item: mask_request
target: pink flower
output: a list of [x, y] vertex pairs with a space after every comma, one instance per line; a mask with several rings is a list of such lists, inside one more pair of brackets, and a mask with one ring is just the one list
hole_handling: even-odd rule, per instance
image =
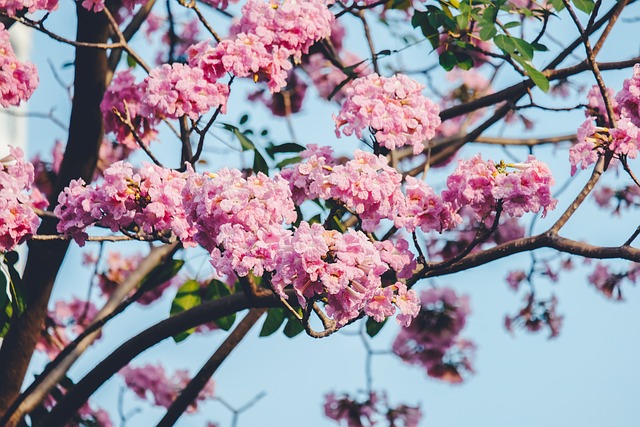
[[346, 99], [338, 115], [333, 117], [336, 124], [336, 135], [340, 137], [342, 133], [348, 136], [355, 133], [358, 138], [363, 138], [363, 130], [370, 128], [378, 143], [390, 150], [409, 144], [413, 146], [413, 154], [420, 154], [424, 149], [424, 143], [435, 136], [435, 129], [440, 123], [438, 106], [422, 95], [421, 90], [425, 87], [410, 78], [400, 74], [391, 78], [381, 77], [375, 73], [355, 80], [345, 89]]
[[204, 73], [201, 69], [190, 67], [184, 64], [175, 63], [171, 65], [165, 64], [160, 68], [151, 71], [145, 82], [147, 90], [142, 101], [145, 108], [152, 112], [151, 115], [176, 119], [185, 115], [196, 120], [211, 109], [220, 107], [222, 112], [226, 112], [226, 103], [229, 93], [229, 87], [223, 84], [213, 83], [204, 78]]
[[147, 90], [145, 82], [137, 84], [130, 68], [116, 73], [110, 86], [106, 91], [100, 106], [104, 119], [105, 133], [114, 133], [117, 141], [133, 150], [140, 148], [135, 140], [128, 127], [122, 123], [112, 109], [117, 110], [123, 118], [127, 118], [126, 110], [128, 110], [130, 120], [139, 137], [145, 144], [149, 144], [157, 135], [155, 128], [160, 119], [148, 115], [143, 106], [143, 99]]
[[24, 155], [22, 149], [9, 147], [9, 155], [4, 158], [5, 162], [0, 167], [0, 213], [0, 252], [5, 252], [11, 250], [19, 244], [25, 241], [28, 236], [35, 234], [40, 222], [38, 217], [30, 206], [38, 205], [41, 209], [47, 206], [46, 201], [38, 190], [31, 191], [34, 179], [34, 169], [32, 164], [24, 161]]
[[[9, 32], [5, 29], [4, 25], [0, 22], [0, 106], [6, 108], [10, 106], [16, 106], [30, 98], [39, 82], [38, 74], [35, 67], [32, 63], [19, 61], [16, 56], [9, 39]], [[0, 10], [7, 9], [8, 13], [11, 15], [24, 7], [36, 9], [47, 5], [46, 1], [25, 4], [21, 2], [14, 2], [10, 0], [4, 5], [4, 0], [0, 0]], [[57, 1], [54, 8], [57, 7]]]

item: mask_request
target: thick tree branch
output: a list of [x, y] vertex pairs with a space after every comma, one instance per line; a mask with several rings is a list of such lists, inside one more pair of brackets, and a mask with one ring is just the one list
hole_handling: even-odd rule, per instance
[[[32, 241], [29, 245], [30, 251], [24, 275], [24, 282], [29, 291], [26, 310], [13, 324], [0, 349], [0, 414], [4, 414], [11, 403], [18, 395], [31, 357], [43, 326], [52, 287], [68, 246], [68, 241], [40, 242]], [[105, 91], [107, 60], [105, 50], [85, 47], [76, 47], [74, 94], [67, 147], [55, 188], [50, 200], [52, 208], [56, 203], [58, 194], [72, 179], [81, 178], [90, 182], [98, 157], [98, 152], [103, 134], [102, 116], [99, 106]], [[77, 41], [95, 44], [105, 43], [108, 39], [109, 24], [103, 15], [87, 11], [78, 2], [77, 7]], [[55, 221], [45, 217], [37, 234], [56, 234]]]
[[180, 394], [177, 399], [173, 402], [164, 416], [157, 425], [157, 427], [168, 427], [173, 426], [180, 416], [185, 412], [187, 408], [197, 397], [200, 392], [218, 368], [246, 335], [260, 318], [266, 309], [264, 308], [253, 308], [249, 312], [215, 352]]
[[[139, 354], [163, 340], [179, 333], [200, 325], [248, 308], [251, 304], [245, 294], [237, 293], [224, 298], [208, 302], [171, 317], [154, 325], [130, 339], [119, 347], [93, 369], [62, 398], [40, 425], [48, 427], [64, 426], [68, 420], [101, 385]], [[278, 297], [270, 295], [259, 298], [251, 305], [255, 308], [262, 307], [279, 307], [281, 303]]]

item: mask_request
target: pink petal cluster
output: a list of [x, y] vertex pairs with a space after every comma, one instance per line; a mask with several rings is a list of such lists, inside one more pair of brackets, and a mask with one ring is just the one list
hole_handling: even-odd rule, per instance
[[462, 220], [456, 211], [453, 210], [451, 203], [443, 201], [442, 197], [436, 194], [432, 188], [422, 181], [408, 175], [405, 187], [406, 194], [405, 205], [401, 216], [395, 224], [399, 223], [409, 231], [413, 232], [417, 227], [426, 232], [433, 230], [440, 232], [452, 229], [461, 223]]
[[240, 0], [202, 0], [202, 2], [209, 5], [214, 8], [221, 10], [222, 10], [226, 9], [229, 5], [230, 1], [232, 3], [236, 3]]
[[[492, 161], [485, 162], [479, 154], [468, 160], [460, 160], [457, 169], [447, 179], [447, 188], [442, 194], [443, 200], [450, 203], [456, 210], [466, 206], [473, 210], [477, 219], [482, 219], [497, 209], [498, 204], [501, 200], [504, 213], [515, 217], [519, 217], [528, 212], [541, 212], [544, 217], [548, 210], [555, 208], [557, 200], [552, 198], [550, 188], [555, 182], [548, 167], [533, 156], [529, 156], [526, 163], [510, 164], [500, 164], [500, 171]], [[517, 170], [507, 172], [506, 167], [510, 167]]]
[[226, 104], [229, 93], [229, 87], [223, 84], [210, 82], [204, 78], [204, 73], [201, 69], [178, 63], [166, 64], [157, 69], [152, 70], [144, 82], [147, 89], [143, 100], [143, 104], [150, 114], [157, 117], [163, 117], [176, 119], [185, 115], [192, 119], [196, 120], [211, 109], [220, 107], [222, 112], [226, 112]]
[[[114, 291], [122, 284], [137, 267], [144, 258], [140, 253], [128, 254], [125, 255], [120, 252], [108, 252], [106, 263], [106, 269], [98, 275], [98, 285], [104, 298], [109, 298]], [[142, 294], [136, 301], [138, 303], [142, 305], [149, 305], [159, 299], [163, 294], [165, 290], [175, 284], [175, 280], [169, 280]]]
[[264, 89], [259, 90], [249, 95], [248, 99], [252, 101], [258, 101], [263, 103], [275, 116], [284, 117], [297, 113], [301, 111], [307, 88], [306, 82], [300, 79], [295, 71], [291, 70], [288, 74], [285, 87], [279, 92], [266, 94]]
[[598, 262], [595, 267], [594, 271], [588, 277], [588, 281], [600, 292], [606, 297], [610, 299], [615, 299], [620, 302], [624, 299], [622, 293], [622, 283], [628, 281], [632, 284], [636, 283], [638, 278], [638, 274], [640, 271], [640, 265], [636, 263], [632, 263], [628, 270], [624, 272], [614, 273], [610, 272], [609, 266]]
[[564, 319], [564, 317], [557, 314], [556, 310], [557, 306], [557, 298], [554, 296], [547, 300], [536, 300], [533, 294], [529, 294], [525, 296], [526, 304], [515, 316], [505, 316], [505, 328], [512, 333], [515, 326], [523, 327], [530, 332], [537, 332], [543, 329], [545, 326], [549, 328], [550, 334], [549, 338], [554, 338], [558, 336]]
[[[13, 17], [17, 16], [17, 13], [25, 9], [30, 13], [40, 10], [52, 11], [58, 8], [58, 0], [0, 0], [0, 12], [6, 13], [9, 17]], [[0, 24], [1, 29], [5, 27], [1, 24]], [[0, 56], [1, 54], [1, 47], [0, 49]]]
[[348, 136], [355, 133], [358, 138], [362, 138], [363, 130], [369, 128], [379, 144], [391, 150], [406, 145], [413, 145], [413, 154], [420, 154], [424, 149], [424, 143], [434, 137], [436, 128], [440, 125], [439, 107], [427, 98], [423, 96], [421, 92], [424, 86], [404, 75], [400, 74], [390, 78], [382, 77], [375, 73], [368, 76], [355, 79], [345, 90], [346, 98], [338, 115], [333, 118], [336, 124], [336, 134], [339, 138], [341, 132]]
[[40, 208], [45, 208], [47, 204], [40, 192], [35, 189], [31, 193], [34, 177], [34, 169], [32, 164], [24, 161], [23, 151], [19, 148], [9, 148], [9, 155], [3, 159], [0, 170], [0, 252], [9, 251], [22, 242], [30, 235], [35, 234], [40, 222], [38, 217], [30, 206], [36, 205]]
[[325, 0], [272, 2], [267, 3], [260, 0], [250, 0], [242, 7], [242, 16], [231, 28], [232, 38], [224, 40], [214, 48], [205, 43], [198, 44], [189, 49], [190, 65], [203, 69], [206, 78], [214, 82], [228, 72], [238, 77], [252, 76], [254, 81], [265, 80], [271, 92], [277, 92], [286, 85], [287, 72], [292, 68], [290, 57], [299, 62], [303, 53], [308, 53], [310, 46], [320, 40], [329, 36], [331, 24], [334, 20], [334, 16], [328, 9]]
[[283, 223], [290, 224], [297, 218], [288, 183], [277, 174], [273, 179], [261, 173], [245, 178], [239, 170], [225, 168], [214, 174], [192, 174], [188, 178], [182, 194], [186, 216], [196, 231], [194, 240], [211, 253], [213, 266], [223, 275], [233, 275], [246, 276], [251, 270], [255, 276], [261, 276], [265, 270], [272, 271], [276, 266], [274, 259], [282, 238], [289, 233], [282, 227]]
[[130, 120], [137, 134], [145, 144], [149, 144], [157, 135], [155, 128], [159, 121], [156, 117], [150, 116], [144, 108], [143, 101], [146, 91], [146, 85], [142, 83], [136, 84], [131, 68], [117, 73], [106, 91], [100, 106], [104, 119], [105, 132], [114, 134], [118, 142], [133, 150], [138, 149], [139, 146], [129, 128], [114, 114], [113, 109], [118, 110], [122, 117], [126, 119], [128, 110]]
[[53, 310], [49, 310], [48, 318], [44, 326], [44, 331], [39, 340], [36, 347], [39, 351], [45, 352], [52, 361], [58, 354], [63, 349], [85, 329], [96, 316], [98, 314], [98, 310], [92, 302], [79, 299], [74, 297], [70, 302], [60, 301], [56, 302]]
[[139, 171], [135, 172], [131, 164], [124, 162], [118, 162], [105, 170], [103, 182], [93, 187], [87, 187], [82, 179], [72, 181], [59, 196], [57, 205], [54, 212], [60, 219], [57, 228], [59, 232], [74, 238], [82, 247], [87, 237], [86, 228], [93, 225], [99, 225], [109, 228], [113, 231], [126, 230], [170, 236], [172, 232], [184, 242], [190, 242], [194, 229], [187, 223], [182, 202], [182, 190], [186, 183], [184, 175], [175, 171], [145, 163]]
[[[337, 87], [347, 79], [347, 75], [341, 70], [334, 65], [321, 53], [315, 53], [308, 56], [302, 67], [311, 79], [320, 96], [327, 100]], [[340, 52], [340, 58], [345, 67], [355, 67], [353, 71], [362, 76], [366, 76], [372, 72], [365, 62], [359, 56], [347, 51]], [[343, 86], [331, 99], [337, 102], [341, 102], [345, 97], [345, 90]]]
[[[153, 399], [153, 404], [160, 407], [169, 408], [169, 407], [188, 383], [191, 378], [187, 370], [178, 370], [172, 376], [168, 376], [162, 365], [147, 364], [139, 367], [126, 366], [118, 372], [123, 377], [126, 384], [136, 395], [142, 399], [147, 400]], [[210, 379], [200, 393], [193, 404], [188, 408], [187, 412], [194, 412], [198, 403], [208, 400], [214, 397], [214, 380]]]
[[327, 7], [328, 0], [311, 0], [275, 1], [249, 0], [242, 8], [240, 19], [232, 25], [230, 31], [234, 36], [241, 33], [258, 35], [268, 50], [277, 47], [286, 51], [296, 62], [300, 62], [302, 55], [308, 53], [311, 46], [316, 42], [330, 36], [330, 30], [335, 18]]
[[389, 403], [385, 395], [380, 396], [375, 392], [371, 392], [362, 399], [353, 398], [346, 393], [338, 397], [333, 393], [329, 393], [325, 396], [324, 411], [326, 416], [343, 426], [343, 421], [349, 427], [372, 427], [382, 421], [390, 426], [417, 427], [422, 417], [422, 414], [419, 406], [410, 406], [403, 404], [393, 407]]
[[619, 158], [625, 156], [632, 159], [637, 157], [640, 146], [640, 129], [633, 123], [632, 118], [628, 117], [623, 113], [617, 121], [614, 128], [599, 127], [594, 124], [595, 117], [591, 116], [579, 127], [577, 134], [577, 143], [572, 146], [569, 151], [569, 159], [571, 166], [571, 174], [574, 175], [578, 168], [585, 169], [596, 162], [600, 155], [609, 154], [615, 158]]
[[[379, 249], [360, 231], [348, 230], [343, 234], [333, 230], [326, 230], [322, 225], [315, 223], [311, 225], [303, 221], [291, 236], [282, 242], [275, 261], [277, 268], [271, 282], [273, 287], [283, 298], [287, 298], [285, 288], [292, 286], [302, 306], [310, 299], [325, 294], [327, 299], [326, 311], [341, 327], [354, 319], [363, 311], [379, 322], [394, 314], [397, 306], [406, 317], [399, 316], [398, 321], [408, 325], [417, 312], [417, 296], [402, 283], [398, 282], [392, 286], [382, 287], [381, 275], [391, 267], [382, 260]], [[404, 252], [404, 257], [396, 259], [395, 267], [400, 271], [412, 260]]]
[[466, 323], [466, 319], [470, 311], [467, 296], [459, 297], [451, 288], [433, 288], [421, 293], [421, 307], [417, 316], [409, 326], [401, 329], [392, 346], [393, 352], [406, 362], [423, 367], [429, 376], [449, 382], [456, 383], [462, 382], [464, 373], [473, 371], [471, 364], [471, 360], [475, 347], [471, 342], [460, 339], [459, 335]]
[[[4, 25], [0, 22], [0, 106], [6, 108], [10, 106], [16, 106], [30, 98], [39, 83], [38, 73], [34, 64], [27, 62], [22, 62], [18, 60], [10, 43], [9, 31], [5, 29]], [[19, 9], [27, 6], [14, 4], [15, 5], [4, 5], [11, 11], [15, 7]], [[0, 10], [3, 9], [3, 1], [0, 0]]]
[[305, 200], [318, 198], [326, 200], [333, 199], [339, 201], [349, 210], [359, 215], [362, 220], [362, 228], [367, 231], [373, 231], [383, 218], [393, 220], [397, 218], [404, 201], [404, 196], [401, 190], [402, 176], [394, 169], [388, 166], [386, 158], [382, 156], [378, 156], [356, 149], [353, 159], [342, 165], [332, 165], [332, 158], [319, 154], [313, 154], [307, 158], [306, 162], [296, 165], [293, 169], [283, 170], [283, 175], [291, 183], [294, 199], [298, 204]]
[[[594, 116], [599, 123], [604, 124], [607, 122], [608, 114], [606, 106], [600, 90], [598, 86], [594, 84], [587, 94], [587, 105], [585, 113], [586, 117]], [[607, 92], [609, 100], [612, 104], [612, 107], [616, 115], [615, 119], [617, 120], [620, 112], [620, 108], [615, 98], [615, 93], [613, 89], [607, 88]]]
[[623, 88], [616, 94], [615, 99], [618, 105], [621, 114], [629, 118], [629, 119], [635, 126], [640, 127], [640, 64], [635, 64], [633, 70], [633, 76], [629, 79], [625, 79], [623, 83]]

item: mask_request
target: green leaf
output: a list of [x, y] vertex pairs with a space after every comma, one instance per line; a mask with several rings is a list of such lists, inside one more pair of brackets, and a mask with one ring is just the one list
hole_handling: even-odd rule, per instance
[[440, 55], [439, 60], [439, 62], [442, 67], [443, 68], [447, 71], [451, 71], [455, 66], [457, 64], [457, 60], [456, 56], [453, 52], [449, 51], [445, 51]]
[[276, 153], [295, 153], [303, 151], [307, 148], [297, 143], [290, 142], [292, 143], [284, 143], [279, 145], [269, 144], [266, 149], [267, 154], [273, 159]]
[[468, 15], [465, 13], [461, 13], [461, 14], [456, 16], [456, 23], [459, 28], [464, 29], [468, 26]]
[[253, 170], [256, 175], [258, 172], [262, 172], [266, 175], [268, 175], [269, 171], [269, 167], [261, 153], [256, 149], [254, 152], [254, 157]]
[[454, 55], [456, 56], [457, 66], [462, 69], [464, 70], [468, 70], [474, 67], [474, 62], [471, 56], [465, 53], [459, 52], [458, 52]]
[[347, 84], [352, 80], [356, 78], [357, 78], [357, 74], [348, 74], [347, 72], [347, 78], [341, 82], [341, 83], [336, 86], [327, 98], [329, 101]]
[[284, 322], [285, 318], [286, 318], [284, 309], [280, 308], [272, 308], [268, 310], [267, 315], [259, 335], [260, 337], [264, 337], [269, 336], [276, 332]]
[[517, 27], [521, 25], [520, 22], [516, 21], [512, 21], [504, 24], [503, 26], [505, 29], [509, 29], [515, 27]]
[[[208, 300], [214, 300], [222, 298], [232, 294], [228, 286], [223, 282], [219, 280], [214, 279], [207, 285], [206, 298]], [[220, 318], [214, 321], [217, 326], [226, 331], [232, 328], [236, 318], [236, 314], [234, 312], [233, 314]]]
[[3, 269], [0, 273], [0, 338], [5, 336], [9, 329], [12, 316], [13, 312], [11, 301], [7, 292], [7, 285], [9, 281]]
[[573, 2], [576, 7], [577, 8], [583, 12], [587, 14], [591, 14], [595, 6], [595, 4], [593, 0], [573, 0]]
[[[7, 279], [9, 280], [9, 290], [12, 300], [12, 304], [18, 316], [26, 310], [26, 303], [27, 299], [26, 288], [19, 273], [15, 268], [15, 264], [19, 261], [18, 253], [14, 251], [9, 251], [4, 256], [4, 264], [6, 265], [6, 269], [8, 273]], [[3, 268], [3, 275], [5, 273]]]
[[239, 123], [240, 125], [244, 124], [248, 121], [249, 117], [248, 114], [245, 114], [240, 118]]
[[372, 318], [368, 318], [366, 322], [366, 333], [371, 337], [373, 337], [377, 335], [386, 323], [388, 319], [385, 319], [385, 320], [381, 322], [377, 322]]
[[129, 67], [134, 68], [138, 65], [134, 58], [127, 54], [126, 57], [126, 62]]
[[243, 151], [255, 150], [255, 144], [247, 137], [245, 133], [241, 132], [238, 128], [232, 125], [226, 123], [222, 123], [223, 128], [228, 131], [234, 134], [240, 143]]
[[551, 2], [553, 6], [554, 9], [558, 12], [562, 11], [565, 7], [564, 2], [561, 0], [551, 0]]
[[[173, 315], [185, 311], [201, 304], [202, 300], [200, 293], [200, 284], [195, 280], [189, 280], [180, 287], [171, 305], [170, 314]], [[195, 331], [195, 327], [173, 336], [174, 342], [179, 342], [185, 339]]]
[[520, 38], [515, 37], [511, 37], [511, 39], [515, 45], [516, 49], [521, 55], [523, 57], [527, 60], [533, 59], [534, 49], [531, 44]]
[[523, 64], [524, 68], [526, 72], [535, 84], [544, 92], [548, 92], [550, 84], [548, 79], [541, 72], [537, 70], [529, 64]]
[[498, 48], [499, 48], [505, 53], [510, 55], [514, 52], [516, 47], [514, 42], [510, 37], [503, 35], [498, 35], [494, 37], [494, 42]]
[[281, 169], [290, 164], [295, 164], [301, 162], [302, 158], [300, 156], [296, 156], [291, 158], [285, 159], [276, 164], [277, 169]]
[[284, 335], [288, 337], [288, 338], [292, 338], [304, 331], [304, 328], [299, 320], [292, 316], [290, 316], [288, 321], [283, 331]]
[[539, 43], [535, 42], [537, 43], [532, 43], [531, 46], [537, 51], [547, 51], [549, 50], [547, 46], [543, 44]]
[[176, 276], [185, 263], [185, 260], [171, 260], [171, 262], [166, 262], [157, 266], [146, 276], [142, 279], [140, 287], [146, 291], [150, 290], [166, 282]]
[[494, 25], [490, 24], [491, 25], [485, 25], [481, 27], [479, 34], [480, 38], [484, 41], [487, 41], [491, 39], [496, 35], [497, 31]]

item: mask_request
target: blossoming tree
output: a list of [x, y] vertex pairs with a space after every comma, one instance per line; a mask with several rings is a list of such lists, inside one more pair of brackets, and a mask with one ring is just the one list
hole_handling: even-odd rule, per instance
[[[622, 231], [619, 245], [605, 247], [561, 232], [592, 194], [599, 206], [621, 214], [638, 205], [640, 187], [632, 162], [640, 145], [640, 58], [622, 57], [613, 62], [598, 62], [597, 55], [632, 1], [570, 0], [351, 1], [299, 0], [196, 1], [86, 0], [75, 5], [76, 37], [70, 38], [48, 18], [60, 13], [58, 0], [0, 0], [0, 106], [7, 109], [27, 101], [38, 87], [38, 72], [33, 64], [16, 59], [9, 37], [11, 27], [23, 25], [76, 49], [68, 139], [29, 161], [22, 148], [10, 147], [0, 154], [0, 250], [3, 260], [0, 281], [0, 425], [112, 425], [111, 415], [87, 399], [117, 373], [135, 396], [167, 411], [157, 425], [167, 426], [215, 395], [212, 375], [254, 324], [261, 324], [261, 336], [273, 335], [284, 325], [284, 334], [327, 339], [338, 331], [354, 329], [374, 338], [392, 316], [401, 327], [392, 345], [393, 354], [437, 380], [460, 384], [473, 370], [474, 343], [461, 335], [470, 312], [469, 298], [449, 287], [432, 286], [434, 278], [479, 267], [518, 253], [550, 251], [561, 256], [516, 267], [502, 275], [513, 290], [523, 292], [525, 305], [505, 322], [507, 329], [548, 330], [551, 337], [559, 335], [563, 317], [556, 312], [557, 298], [541, 298], [532, 282], [538, 276], [556, 277], [578, 259], [615, 259], [631, 261], [626, 270], [613, 272], [607, 264], [595, 262], [588, 280], [608, 298], [621, 299], [623, 282], [636, 282], [640, 250], [633, 246], [640, 228]], [[89, 347], [99, 346], [103, 327], [134, 304], [149, 305], [168, 295], [173, 301], [165, 319], [124, 340], [83, 377], [71, 381], [67, 372]], [[384, 395], [368, 389], [364, 397], [328, 394], [324, 404], [326, 417], [347, 425], [419, 425], [420, 407], [390, 404]], [[197, 373], [135, 363], [135, 356], [165, 339], [183, 340], [209, 331], [228, 335]], [[99, 296], [49, 301], [62, 263], [70, 244], [88, 248], [83, 262], [92, 268]], [[587, 120], [575, 123], [573, 134], [512, 138], [487, 133], [501, 124], [530, 130], [529, 110], [552, 114], [567, 110], [584, 110]], [[332, 106], [334, 139], [297, 138], [291, 123], [313, 96]], [[542, 144], [555, 144], [570, 175], [588, 169], [590, 177], [579, 192], [554, 194], [554, 170], [534, 155]], [[251, 127], [248, 114], [234, 121], [235, 98], [261, 104], [290, 131], [289, 138], [278, 140]], [[24, 380], [31, 357], [36, 350], [51, 359], [34, 380]], [[504, 146], [507, 159], [487, 158], [472, 149], [477, 142]], [[572, 39], [558, 41], [549, 29], [561, 22], [574, 28]], [[149, 251], [129, 256], [117, 249], [135, 241], [149, 242]], [[626, 77], [621, 87], [605, 85], [606, 70], [624, 70]], [[345, 46], [362, 32], [361, 51], [353, 53]], [[616, 176], [613, 186], [597, 184], [604, 174]], [[238, 149], [251, 166], [234, 165]], [[543, 231], [533, 226], [537, 218], [549, 215]], [[580, 88], [586, 74], [591, 81], [588, 93]], [[175, 159], [166, 155], [171, 146], [178, 147]], [[546, 106], [553, 95], [557, 106]]]

